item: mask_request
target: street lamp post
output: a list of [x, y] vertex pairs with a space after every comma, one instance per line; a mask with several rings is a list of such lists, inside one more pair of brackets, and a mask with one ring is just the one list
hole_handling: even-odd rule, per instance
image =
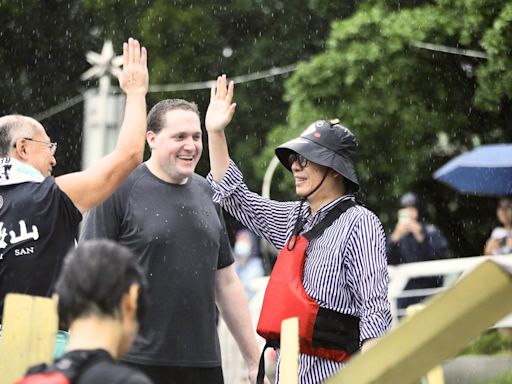
[[84, 125], [82, 145], [82, 169], [86, 168], [94, 163], [112, 150], [115, 144], [119, 127], [122, 119], [124, 104], [124, 95], [119, 95], [111, 94], [111, 78], [113, 71], [121, 66], [123, 60], [123, 56], [115, 56], [111, 40], [106, 40], [100, 54], [92, 51], [87, 52], [86, 59], [93, 66], [81, 75], [81, 80], [87, 80], [98, 77], [99, 85], [97, 89], [86, 90], [84, 97]]

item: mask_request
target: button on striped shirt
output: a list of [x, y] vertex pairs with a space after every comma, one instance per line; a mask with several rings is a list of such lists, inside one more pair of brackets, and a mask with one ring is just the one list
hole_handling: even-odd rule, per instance
[[[321, 307], [360, 317], [360, 340], [384, 336], [391, 324], [391, 315], [387, 292], [389, 281], [385, 249], [385, 235], [381, 224], [377, 216], [364, 207], [359, 205], [350, 208], [330, 225], [319, 238], [314, 238], [308, 245], [303, 276], [304, 289]], [[325, 205], [313, 216], [307, 201], [300, 208], [300, 202], [281, 202], [270, 200], [248, 190], [241, 173], [231, 160], [227, 173], [219, 183], [214, 182], [210, 173], [207, 178], [214, 190], [214, 201], [221, 204], [223, 208], [244, 225], [271, 243], [278, 249], [282, 249], [290, 238], [299, 213], [305, 221], [301, 233], [307, 232], [322, 220], [331, 209], [340, 201], [355, 198], [351, 195], [345, 195]], [[299, 361], [299, 384], [321, 383], [340, 369], [344, 364], [318, 357], [301, 354]]]

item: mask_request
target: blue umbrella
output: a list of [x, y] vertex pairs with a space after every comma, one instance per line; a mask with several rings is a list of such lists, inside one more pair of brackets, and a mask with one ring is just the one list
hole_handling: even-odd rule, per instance
[[480, 195], [497, 196], [512, 195], [512, 144], [496, 144], [492, 145], [483, 145], [478, 147], [471, 151], [462, 154], [452, 159], [434, 173], [434, 178], [442, 182], [463, 193]]

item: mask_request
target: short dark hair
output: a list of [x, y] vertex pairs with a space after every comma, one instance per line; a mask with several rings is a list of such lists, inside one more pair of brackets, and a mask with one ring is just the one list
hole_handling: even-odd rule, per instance
[[181, 110], [190, 111], [196, 113], [200, 117], [198, 106], [194, 102], [190, 102], [182, 99], [167, 99], [159, 102], [153, 106], [148, 114], [147, 121], [147, 131], [151, 131], [157, 133], [161, 131], [165, 124], [165, 116], [167, 112], [174, 110]]
[[84, 241], [69, 252], [65, 259], [61, 273], [56, 284], [55, 292], [59, 295], [58, 310], [61, 325], [68, 327], [72, 321], [80, 317], [95, 316], [103, 316], [118, 317], [123, 295], [129, 291], [130, 286], [134, 283], [139, 284], [138, 310], [137, 316], [140, 323], [147, 304], [147, 281], [143, 269], [138, 263], [136, 257], [129, 249], [110, 240], [102, 239]]

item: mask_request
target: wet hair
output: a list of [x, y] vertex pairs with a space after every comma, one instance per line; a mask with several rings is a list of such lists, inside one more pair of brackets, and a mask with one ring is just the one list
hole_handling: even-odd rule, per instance
[[167, 112], [175, 110], [179, 110], [190, 111], [197, 114], [198, 117], [201, 117], [197, 106], [194, 102], [190, 102], [182, 99], [167, 99], [159, 102], [153, 106], [148, 114], [147, 121], [147, 131], [151, 131], [155, 133], [159, 133], [165, 125], [165, 117]]
[[77, 318], [92, 316], [109, 317], [118, 318], [123, 297], [134, 283], [139, 285], [137, 317], [141, 324], [147, 302], [147, 281], [143, 269], [139, 265], [135, 256], [129, 249], [110, 240], [101, 239], [85, 241], [69, 252], [65, 259], [61, 273], [56, 284], [55, 292], [59, 295], [58, 310], [61, 326], [69, 327], [70, 323]]
[[23, 137], [29, 137], [33, 136], [35, 128], [34, 124], [27, 117], [20, 115], [8, 115], [0, 118], [0, 157], [8, 157], [16, 141], [17, 140]]

